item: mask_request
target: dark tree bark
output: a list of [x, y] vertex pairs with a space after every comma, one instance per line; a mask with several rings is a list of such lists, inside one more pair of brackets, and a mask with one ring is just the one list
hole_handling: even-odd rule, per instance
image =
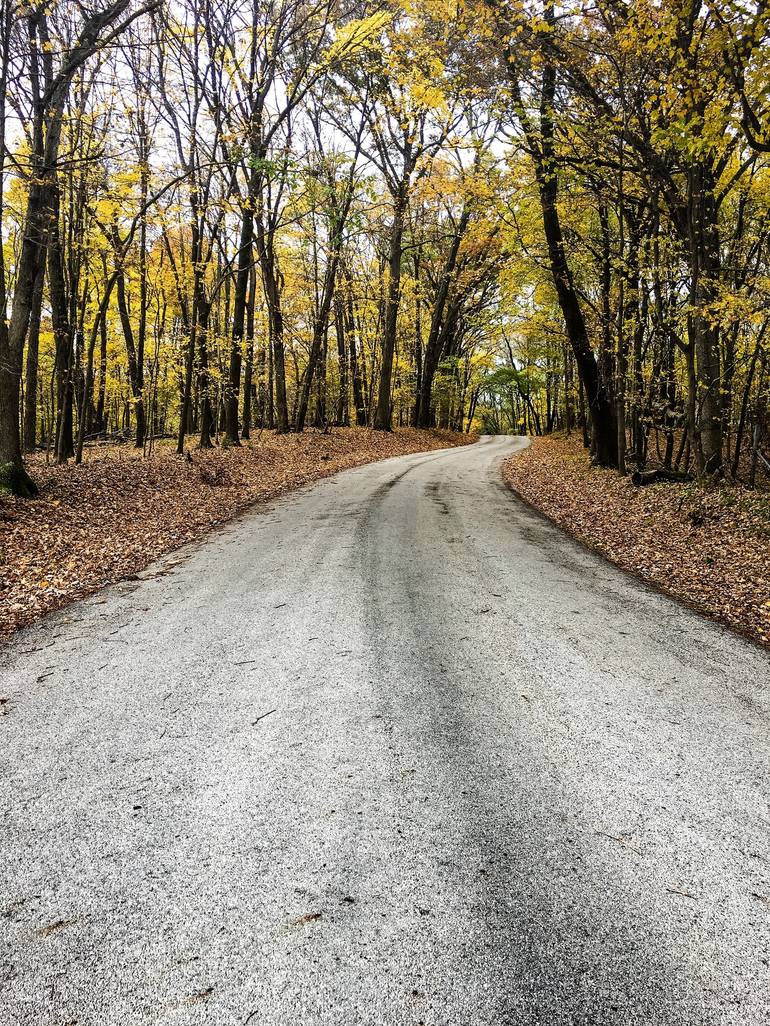
[[28, 335], [25, 377], [25, 400], [23, 426], [23, 450], [28, 453], [35, 451], [37, 436], [37, 397], [39, 342], [45, 274], [45, 252], [35, 282]]
[[428, 339], [425, 347], [416, 420], [418, 427], [426, 428], [432, 425], [431, 395], [434, 377], [442, 355], [442, 343], [446, 336], [442, 329], [444, 325], [444, 315], [461, 245], [470, 222], [471, 210], [466, 206], [463, 210], [453, 236], [438, 285], [434, 302]]
[[691, 343], [694, 349], [697, 372], [696, 380], [697, 398], [696, 427], [699, 442], [697, 456], [699, 474], [708, 477], [722, 476], [723, 472], [723, 420], [720, 333], [718, 321], [712, 314], [713, 306], [718, 299], [721, 263], [713, 166], [699, 163], [690, 168], [688, 194], [688, 228], [691, 268], [691, 301], [693, 312], [689, 322]]
[[[525, 135], [528, 150], [534, 163], [549, 265], [566, 331], [575, 359], [579, 377], [584, 390], [591, 420], [592, 446], [596, 461], [603, 466], [613, 467], [617, 466], [617, 440], [611, 398], [599, 372], [596, 357], [591, 347], [585, 320], [567, 257], [558, 207], [558, 172], [555, 148], [553, 113], [557, 79], [555, 63], [547, 51], [542, 54], [543, 66], [539, 125], [535, 125], [527, 113], [521, 96], [515, 50], [508, 49], [507, 66], [518, 117]], [[546, 20], [555, 24], [553, 4], [546, 5]]]
[[334, 319], [337, 347], [339, 379], [339, 387], [336, 412], [336, 422], [338, 426], [349, 426], [350, 422], [349, 381], [349, 362], [348, 357], [343, 298], [339, 292], [335, 292], [335, 314]]
[[125, 275], [121, 268], [117, 277], [117, 292], [118, 306], [122, 329], [126, 346], [131, 393], [132, 393], [137, 443], [140, 438], [143, 446], [146, 429], [146, 422], [143, 391], [143, 367], [140, 371], [139, 354], [135, 339], [128, 308], [125, 284]]
[[[45, 88], [41, 90], [33, 85], [35, 111], [32, 132], [32, 172], [27, 199], [24, 236], [18, 263], [10, 321], [0, 318], [0, 486], [22, 495], [33, 496], [37, 490], [26, 471], [22, 461], [19, 414], [23, 351], [32, 310], [35, 285], [47, 243], [54, 209], [57, 164], [64, 108], [73, 78], [79, 69], [98, 49], [102, 35], [109, 27], [115, 36], [132, 21], [154, 5], [137, 9], [118, 26], [113, 25], [127, 9], [129, 0], [120, 0], [108, 7], [86, 16], [74, 45], [64, 55], [56, 73], [45, 58]], [[44, 8], [35, 8], [28, 18], [32, 76], [39, 75], [39, 53], [50, 54]]]
[[242, 221], [238, 253], [233, 309], [230, 356], [225, 406], [226, 412], [226, 443], [233, 446], [240, 446], [238, 413], [241, 383], [242, 351], [251, 267], [253, 259], [253, 215], [251, 207], [248, 203], [242, 207], [241, 214]]
[[276, 428], [279, 433], [287, 433], [289, 429], [289, 412], [286, 385], [284, 331], [284, 325], [281, 295], [281, 277], [277, 266], [273, 242], [273, 232], [266, 229], [263, 213], [260, 207], [257, 213], [256, 220], [258, 253], [270, 328], [271, 358], [271, 383], [269, 404], [270, 416], [270, 426]]
[[98, 432], [106, 432], [105, 413], [105, 404], [107, 369], [107, 349], [108, 343], [107, 320], [105, 316], [100, 323], [100, 344], [99, 367], [99, 378], [94, 423], [94, 430]]
[[244, 393], [243, 406], [243, 422], [241, 432], [242, 438], [248, 440], [250, 436], [251, 423], [253, 415], [252, 406], [254, 355], [255, 306], [256, 298], [256, 277], [255, 268], [252, 261], [249, 276], [249, 291], [246, 312], [246, 357], [243, 388]]
[[413, 169], [411, 149], [405, 159], [405, 172], [394, 197], [393, 219], [390, 231], [387, 267], [388, 284], [385, 304], [379, 387], [373, 421], [373, 429], [387, 431], [392, 430], [392, 375], [396, 344], [401, 288], [401, 268], [407, 199], [408, 183]]

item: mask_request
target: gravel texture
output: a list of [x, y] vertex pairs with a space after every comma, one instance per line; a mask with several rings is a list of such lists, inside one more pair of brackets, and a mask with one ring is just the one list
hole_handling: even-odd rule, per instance
[[770, 660], [761, 650], [639, 584], [574, 542], [517, 500], [502, 484], [500, 461], [523, 441], [490, 437], [471, 447], [403, 457], [346, 472], [234, 522], [201, 545], [179, 551], [140, 574], [17, 635], [0, 657], [0, 788], [0, 1022], [5, 1026], [143, 1026], [151, 1024], [238, 1026], [471, 1026], [600, 1024], [756, 1024], [770, 1021], [770, 745]]

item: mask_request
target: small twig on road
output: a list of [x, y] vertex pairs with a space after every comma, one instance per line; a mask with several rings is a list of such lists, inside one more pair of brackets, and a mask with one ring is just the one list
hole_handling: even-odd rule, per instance
[[110, 632], [108, 636], [112, 636], [118, 633], [118, 632], [131, 624], [131, 621], [127, 621], [126, 623], [120, 625], [114, 630]]
[[46, 644], [26, 650], [22, 650], [21, 654], [26, 655], [35, 653], [52, 646], [57, 639], [55, 639]]
[[278, 709], [273, 709], [259, 716], [252, 722], [252, 726], [257, 724], [260, 721], [275, 712]]
[[673, 888], [669, 887], [666, 887], [666, 890], [670, 893], [686, 897], [693, 900], [698, 900], [696, 895]]
[[235, 661], [232, 665], [236, 666], [252, 664], [258, 661], [255, 659], [246, 659], [248, 660]]
[[642, 852], [623, 837], [610, 834], [599, 830], [594, 832], [598, 835], [606, 837], [615, 841], [627, 847], [638, 854], [642, 855]]

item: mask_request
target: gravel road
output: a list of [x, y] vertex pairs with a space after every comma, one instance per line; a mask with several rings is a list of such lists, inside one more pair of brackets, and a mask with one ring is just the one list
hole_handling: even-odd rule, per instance
[[754, 1024], [770, 1022], [770, 660], [760, 650], [642, 586], [577, 545], [518, 501], [501, 483], [500, 461], [523, 441], [488, 437], [475, 446], [398, 458], [349, 471], [253, 512], [213, 536], [23, 633], [0, 655], [0, 789], [0, 1023], [4, 1026], [198, 1026], [474, 1026], [591, 1024]]

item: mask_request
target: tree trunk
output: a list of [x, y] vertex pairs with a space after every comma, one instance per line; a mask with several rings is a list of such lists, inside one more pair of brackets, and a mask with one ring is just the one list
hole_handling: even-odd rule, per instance
[[597, 462], [602, 466], [617, 467], [617, 441], [611, 402], [599, 373], [597, 363], [588, 338], [587, 329], [566, 256], [557, 205], [557, 186], [555, 174], [542, 169], [538, 174], [542, 215], [552, 274], [568, 338], [572, 348], [585, 394], [591, 419], [592, 439]]
[[212, 442], [211, 436], [214, 425], [210, 392], [209, 354], [208, 349], [211, 304], [208, 299], [203, 299], [200, 304], [197, 321], [197, 339], [199, 380], [200, 429], [199, 444], [200, 448], [212, 448]]
[[[522, 101], [516, 68], [515, 50], [509, 50], [508, 67], [515, 100], [535, 168], [544, 230], [551, 272], [568, 339], [574, 354], [580, 381], [584, 389], [592, 426], [592, 447], [597, 463], [614, 468], [617, 464], [617, 440], [612, 406], [606, 381], [602, 380], [594, 353], [591, 348], [585, 321], [566, 254], [557, 203], [558, 185], [554, 139], [554, 104], [556, 92], [556, 68], [548, 55], [543, 55], [543, 69], [541, 93], [539, 130], [535, 129]], [[549, 1], [545, 11], [546, 20], [555, 25], [554, 5]]]
[[104, 413], [106, 388], [107, 366], [107, 348], [108, 344], [107, 319], [102, 317], [100, 325], [100, 347], [99, 370], [99, 382], [94, 426], [96, 431], [102, 432], [106, 429]]
[[699, 162], [689, 170], [688, 219], [690, 242], [692, 315], [690, 319], [691, 339], [695, 352], [697, 392], [697, 458], [699, 475], [707, 477], [718, 477], [723, 475], [723, 428], [721, 364], [719, 326], [712, 309], [719, 297], [720, 247], [712, 168]]
[[136, 345], [128, 308], [125, 286], [125, 276], [121, 268], [118, 274], [117, 281], [117, 297], [122, 329], [126, 346], [129, 375], [129, 381], [132, 395], [136, 429], [136, 438], [141, 440], [143, 446], [146, 429], [146, 421], [143, 392], [143, 375], [140, 371], [139, 354]]
[[419, 401], [416, 422], [419, 427], [426, 428], [432, 426], [431, 396], [433, 380], [441, 358], [446, 332], [442, 331], [445, 309], [461, 245], [470, 221], [470, 209], [466, 206], [463, 211], [453, 237], [438, 286], [431, 319], [431, 324], [423, 361]]
[[56, 461], [64, 464], [74, 453], [73, 430], [73, 392], [74, 388], [73, 371], [73, 328], [68, 315], [69, 305], [67, 297], [60, 237], [58, 225], [58, 192], [52, 207], [52, 220], [48, 251], [48, 268], [51, 315], [55, 344], [56, 385], [57, 400]]
[[25, 401], [23, 427], [23, 446], [25, 452], [34, 452], [37, 435], [37, 400], [39, 341], [45, 273], [45, 251], [44, 249], [35, 283], [29, 324], [25, 378]]
[[335, 291], [335, 316], [334, 320], [337, 344], [338, 367], [339, 373], [339, 387], [336, 414], [336, 422], [338, 426], [349, 426], [350, 422], [348, 373], [349, 367], [343, 301], [343, 297]]
[[239, 429], [239, 400], [241, 384], [242, 351], [252, 258], [253, 216], [250, 206], [244, 206], [241, 212], [242, 222], [238, 256], [233, 309], [230, 356], [225, 406], [226, 416], [226, 428], [225, 432], [227, 445], [240, 446]]
[[385, 305], [384, 328], [382, 346], [380, 376], [377, 404], [375, 410], [373, 424], [375, 430], [390, 431], [392, 418], [391, 399], [392, 376], [397, 334], [398, 315], [400, 302], [401, 263], [405, 222], [407, 181], [405, 177], [395, 197], [393, 222], [391, 228], [388, 261], [388, 285]]
[[252, 407], [254, 348], [255, 311], [256, 293], [256, 274], [254, 265], [252, 260], [249, 273], [249, 289], [246, 313], [246, 362], [244, 372], [244, 381], [243, 420], [241, 432], [242, 438], [248, 440], [250, 436], [251, 421], [253, 416]]

